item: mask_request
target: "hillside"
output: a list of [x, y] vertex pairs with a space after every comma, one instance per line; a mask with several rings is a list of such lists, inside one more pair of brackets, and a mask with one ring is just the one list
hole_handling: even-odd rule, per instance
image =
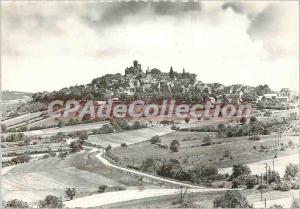
[[9, 91], [5, 90], [3, 91], [2, 92], [2, 101], [13, 100], [25, 99], [32, 96], [33, 94], [34, 93], [21, 92], [13, 91]]
[[204, 83], [197, 79], [197, 75], [188, 72], [184, 69], [180, 72], [176, 72], [171, 66], [167, 73], [155, 68], [144, 71], [138, 61], [134, 61], [133, 66], [125, 68], [125, 74], [123, 75], [119, 73], [115, 74], [109, 74], [93, 79], [92, 82], [85, 85], [77, 85], [64, 88], [58, 91], [48, 92], [39, 92], [33, 95], [33, 100], [39, 102], [49, 102], [57, 99], [61, 100], [76, 99], [86, 99], [103, 100], [116, 97], [123, 101], [129, 101], [138, 98], [156, 100], [156, 99], [167, 98], [182, 99], [188, 101], [202, 100], [203, 101], [211, 97], [218, 99], [233, 101], [240, 100], [249, 101], [253, 101], [259, 96], [273, 92], [268, 85], [261, 85], [254, 87], [239, 84], [226, 86], [219, 83]]

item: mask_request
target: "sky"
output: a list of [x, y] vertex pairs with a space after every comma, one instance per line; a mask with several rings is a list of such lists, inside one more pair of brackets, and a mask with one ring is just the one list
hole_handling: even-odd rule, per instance
[[172, 65], [175, 71], [181, 72], [184, 67], [187, 72], [196, 73], [198, 80], [207, 83], [219, 82], [226, 85], [241, 84], [256, 86], [260, 84], [268, 84], [272, 89], [277, 90], [286, 87], [297, 91], [299, 87], [299, 6], [297, 1], [285, 1], [211, 2], [158, 2], [129, 2], [115, 3], [66, 1], [62, 2], [49, 1], [35, 2], [7, 2], [2, 2], [2, 61], [1, 65], [2, 73], [2, 89], [31, 92], [56, 90], [73, 85], [89, 83], [94, 78], [110, 73], [124, 73], [125, 68], [131, 66], [133, 60], [137, 59], [142, 65], [143, 70], [157, 68], [167, 73]]

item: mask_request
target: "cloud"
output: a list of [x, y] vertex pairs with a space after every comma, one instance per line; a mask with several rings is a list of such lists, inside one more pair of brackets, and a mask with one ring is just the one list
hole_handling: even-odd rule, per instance
[[[156, 67], [166, 72], [172, 64], [174, 69], [180, 71], [184, 68], [188, 71], [198, 74], [198, 79], [208, 82], [218, 82], [227, 84], [240, 83], [255, 85], [266, 83], [276, 89], [283, 87], [298, 88], [298, 62], [297, 53], [292, 51], [300, 42], [293, 34], [297, 33], [296, 18], [286, 15], [290, 4], [257, 3], [241, 2], [239, 8], [229, 4], [225, 7], [223, 2], [206, 2], [186, 4], [182, 3], [141, 3], [137, 4], [88, 2], [49, 2], [45, 3], [13, 2], [3, 2], [2, 6], [3, 32], [3, 89], [34, 91], [45, 90], [55, 90], [71, 85], [87, 83], [93, 79], [107, 73], [123, 73], [125, 68], [131, 65], [132, 60], [137, 59], [141, 62], [144, 69]], [[288, 40], [294, 36], [293, 42]]]
[[226, 10], [230, 8], [234, 11], [240, 14], [246, 15], [251, 22], [248, 29], [248, 33], [254, 41], [263, 41], [266, 48], [270, 53], [273, 58], [277, 58], [281, 56], [292, 56], [297, 57], [299, 52], [298, 44], [294, 44], [299, 42], [298, 38], [299, 32], [299, 12], [298, 10], [299, 6], [299, 2], [287, 1], [289, 2], [269, 2], [265, 1], [260, 3], [252, 2], [228, 2], [223, 4], [222, 9]]

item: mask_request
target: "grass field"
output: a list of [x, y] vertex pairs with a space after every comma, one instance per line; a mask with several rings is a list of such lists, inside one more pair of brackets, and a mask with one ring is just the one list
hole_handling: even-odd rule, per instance
[[158, 127], [152, 127], [135, 130], [129, 131], [120, 132], [116, 133], [108, 134], [93, 135], [89, 136], [87, 142], [94, 144], [100, 145], [104, 147], [110, 145], [113, 147], [119, 147], [122, 143], [126, 143], [128, 145], [148, 140], [152, 137], [156, 135], [160, 135], [159, 136], [167, 134], [173, 132], [173, 130], [171, 130], [170, 126], [160, 126]]
[[[214, 165], [220, 168], [230, 167], [234, 164], [239, 163], [250, 163], [273, 158], [277, 152], [279, 156], [283, 156], [291, 154], [295, 154], [299, 151], [296, 149], [286, 149], [285, 151], [277, 151], [275, 144], [275, 140], [273, 136], [261, 136], [261, 141], [252, 141], [248, 140], [249, 137], [220, 138], [215, 140], [216, 145], [206, 146], [201, 146], [204, 136], [212, 133], [186, 132], [177, 131], [163, 136], [161, 138], [161, 144], [169, 145], [171, 141], [175, 139], [179, 141], [180, 145], [179, 152], [172, 152], [168, 149], [164, 149], [153, 145], [148, 141], [134, 144], [124, 148], [116, 148], [112, 150], [112, 153], [121, 159], [121, 162], [124, 166], [141, 164], [143, 160], [148, 158], [171, 159], [177, 159], [186, 167], [209, 164]], [[296, 144], [298, 144], [298, 136], [283, 135], [281, 141], [282, 143], [286, 144], [291, 140]], [[261, 145], [266, 145], [268, 148], [268, 152], [260, 152], [259, 150]], [[228, 157], [224, 157], [225, 150], [227, 150], [231, 153], [232, 159]], [[252, 148], [256, 145], [256, 149]]]
[[61, 160], [56, 157], [22, 164], [20, 164], [7, 171], [2, 177], [2, 189], [3, 197], [5, 201], [15, 198], [26, 201], [32, 206], [36, 206], [38, 201], [46, 197], [46, 195], [51, 194], [63, 197], [65, 200], [65, 191], [67, 187], [74, 187], [77, 191], [77, 198], [95, 193], [100, 185], [115, 186], [122, 186], [127, 187], [140, 185], [140, 181], [136, 178], [128, 175], [103, 166], [99, 166], [89, 158], [88, 152], [81, 151], [80, 153], [68, 155], [66, 159]]

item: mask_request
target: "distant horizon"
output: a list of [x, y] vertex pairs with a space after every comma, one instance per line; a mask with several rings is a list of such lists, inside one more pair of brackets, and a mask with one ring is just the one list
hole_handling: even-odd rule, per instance
[[[68, 86], [65, 86], [58, 89], [41, 90], [33, 92], [27, 91], [18, 90], [2, 89], [2, 91], [20, 92], [25, 93], [35, 93], [39, 92], [48, 91], [46, 92], [58, 91], [64, 88], [68, 88], [71, 86], [82, 85], [86, 85], [91, 83], [93, 79], [98, 78], [104, 76], [108, 74], [120, 74], [124, 76], [125, 76], [125, 70], [127, 67], [131, 67], [133, 65], [128, 65], [126, 68], [125, 66], [123, 72], [109, 73], [107, 73], [91, 79], [90, 82], [84, 83], [79, 84], [79, 83]], [[224, 85], [224, 86], [241, 85], [253, 87], [256, 87], [260, 85], [268, 85], [271, 89], [273, 91], [277, 92], [281, 90], [283, 88], [289, 88], [287, 87], [282, 87], [278, 89], [273, 89], [271, 85], [266, 83], [263, 83], [255, 85], [251, 85], [240, 83], [225, 84], [221, 82], [205, 82], [197, 77], [199, 77], [198, 73], [196, 79], [198, 81], [200, 81], [206, 84], [218, 83]], [[180, 69], [182, 70], [177, 70], [172, 66], [170, 66], [170, 68], [173, 67], [173, 68], [174, 72], [181, 73], [183, 69], [185, 69], [186, 74], [187, 73], [191, 73], [185, 68]], [[165, 71], [160, 69], [156, 67], [146, 67], [150, 69], [148, 70], [156, 69], [160, 70], [163, 73], [167, 73], [170, 71]], [[299, 90], [298, 89], [296, 90], [290, 89], [290, 90], [299, 94]], [[143, 72], [146, 72], [147, 68], [146, 70], [143, 66], [142, 68]], [[143, 64], [141, 63], [139, 62], [139, 64]]]

